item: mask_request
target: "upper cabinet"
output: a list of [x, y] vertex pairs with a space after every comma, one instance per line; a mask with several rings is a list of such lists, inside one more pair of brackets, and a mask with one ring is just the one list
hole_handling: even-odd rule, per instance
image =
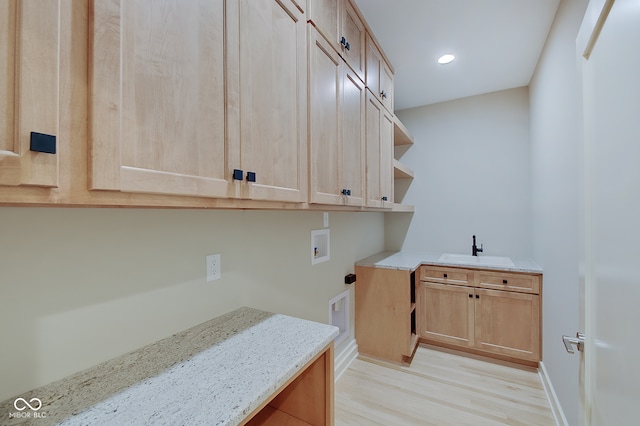
[[241, 185], [243, 198], [292, 202], [307, 202], [307, 65], [306, 22], [303, 10], [292, 0], [266, 0], [257, 2], [252, 0], [227, 0], [227, 21], [229, 48], [227, 53], [229, 80], [227, 96], [229, 120], [229, 143], [239, 143], [238, 157], [229, 162], [245, 172], [245, 184]]
[[358, 206], [364, 205], [364, 124], [365, 90], [364, 85], [351, 69], [345, 64], [338, 54], [313, 26], [309, 26], [309, 130], [310, 203]]
[[384, 106], [389, 112], [393, 114], [394, 110], [393, 98], [394, 90], [393, 72], [376, 43], [373, 37], [367, 32], [366, 45], [366, 83], [367, 87], [371, 92]]
[[58, 141], [59, 91], [60, 14], [58, 1], [48, 0], [35, 2], [27, 1], [22, 2], [10, 1], [0, 2], [0, 94], [0, 186], [58, 187], [59, 181]]
[[293, 2], [225, 0], [190, 2], [175, 0], [135, 1], [95, 0], [91, 9], [92, 28], [90, 48], [91, 109], [90, 140], [90, 189], [96, 189], [209, 197], [228, 197], [299, 202], [306, 200], [306, 97], [305, 24], [303, 12]]
[[390, 114], [375, 97], [367, 92], [366, 101], [366, 203], [367, 207], [384, 208], [393, 208], [393, 118]]
[[91, 7], [90, 70], [90, 189], [218, 197], [227, 197], [230, 175], [227, 164], [233, 149], [224, 139], [227, 128], [225, 98], [226, 73], [224, 64], [225, 46], [224, 0], [189, 2], [174, 0], [136, 1], [94, 0]]
[[350, 0], [307, 0], [307, 18], [329, 42], [364, 83], [365, 76], [365, 40], [366, 28], [364, 22], [359, 13]]

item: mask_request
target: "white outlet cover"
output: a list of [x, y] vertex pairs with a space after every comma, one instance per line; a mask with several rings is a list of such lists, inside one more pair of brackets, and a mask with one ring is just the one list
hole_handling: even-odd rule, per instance
[[221, 279], [221, 254], [214, 254], [206, 256], [206, 278], [207, 282], [209, 282]]

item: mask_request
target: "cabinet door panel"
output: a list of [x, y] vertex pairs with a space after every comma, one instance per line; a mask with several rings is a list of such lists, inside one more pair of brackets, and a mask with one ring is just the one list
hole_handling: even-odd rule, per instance
[[380, 185], [380, 147], [382, 108], [381, 104], [369, 93], [367, 93], [366, 100], [366, 205], [369, 207], [382, 207]]
[[54, 154], [30, 151], [31, 131], [54, 136], [58, 135], [59, 34], [59, 2], [54, 0], [44, 1], [0, 1], [0, 185], [17, 186], [22, 185], [48, 187], [57, 187], [59, 178], [58, 161], [58, 153]]
[[342, 204], [342, 196], [340, 192], [341, 174], [340, 166], [341, 162], [340, 144], [341, 138], [341, 109], [342, 61], [338, 54], [329, 44], [313, 27], [309, 26], [309, 109], [310, 184], [310, 203], [337, 204]]
[[417, 324], [419, 337], [435, 341], [461, 346], [474, 346], [474, 300], [473, 295], [474, 289], [469, 287], [448, 285], [424, 282], [420, 282], [417, 297], [418, 310]]
[[476, 294], [480, 297], [476, 299], [475, 316], [476, 327], [475, 342], [477, 348], [503, 355], [529, 360], [536, 361], [540, 360], [540, 297], [536, 295], [492, 290], [476, 289]]
[[177, 0], [139, 0], [133, 1], [97, 0], [92, 3], [92, 37], [90, 57], [91, 99], [92, 112], [90, 128], [91, 146], [91, 189], [102, 189], [182, 195], [223, 197], [227, 195], [227, 147], [225, 139], [224, 0], [184, 2]]
[[388, 111], [382, 109], [382, 115], [380, 139], [380, 194], [382, 201], [383, 208], [391, 208], [394, 200], [393, 191], [393, 119]]
[[342, 24], [342, 34], [349, 43], [349, 49], [342, 47], [342, 55], [347, 63], [354, 71], [361, 81], [365, 82], [365, 40], [366, 30], [363, 22], [353, 6], [349, 0], [345, 0], [345, 6], [343, 11]]
[[364, 187], [365, 165], [365, 97], [366, 89], [358, 77], [345, 66], [343, 66], [344, 70], [343, 76], [342, 141], [342, 187], [350, 189], [351, 195], [345, 198], [345, 204], [355, 206], [363, 206], [365, 202]]
[[258, 2], [250, 0], [239, 0], [239, 70], [240, 158], [242, 170], [256, 172], [256, 182], [248, 184], [245, 196], [254, 199], [300, 202], [306, 201], [307, 193], [307, 138], [307, 102], [306, 25], [303, 12], [291, 1], [266, 0]]
[[339, 39], [341, 23], [340, 18], [340, 13], [342, 9], [344, 0], [307, 0], [307, 19], [313, 23], [315, 27], [328, 41], [333, 48], [339, 52], [341, 48]]

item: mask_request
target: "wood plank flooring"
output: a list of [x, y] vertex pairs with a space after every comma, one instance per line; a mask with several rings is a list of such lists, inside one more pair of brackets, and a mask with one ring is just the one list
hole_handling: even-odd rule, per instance
[[419, 345], [411, 366], [401, 366], [373, 360], [356, 359], [335, 385], [335, 425], [382, 425], [386, 426], [431, 425], [556, 425], [538, 375], [533, 369], [520, 368], [459, 355], [453, 352], [424, 345]]

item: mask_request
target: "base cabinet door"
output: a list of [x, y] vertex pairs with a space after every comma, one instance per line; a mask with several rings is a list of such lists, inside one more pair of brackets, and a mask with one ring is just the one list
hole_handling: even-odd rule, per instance
[[475, 346], [479, 349], [506, 356], [535, 361], [540, 359], [540, 295], [482, 289], [475, 289]]
[[59, 182], [59, 168], [57, 143], [59, 104], [58, 100], [60, 36], [60, 2], [49, 0], [33, 2], [4, 1], [0, 3], [0, 102], [0, 186], [18, 186], [57, 187]]
[[421, 282], [419, 286], [417, 298], [418, 307], [417, 308], [418, 316], [417, 320], [418, 334], [420, 338], [426, 339], [458, 346], [472, 347], [474, 343], [474, 289], [470, 287]]

